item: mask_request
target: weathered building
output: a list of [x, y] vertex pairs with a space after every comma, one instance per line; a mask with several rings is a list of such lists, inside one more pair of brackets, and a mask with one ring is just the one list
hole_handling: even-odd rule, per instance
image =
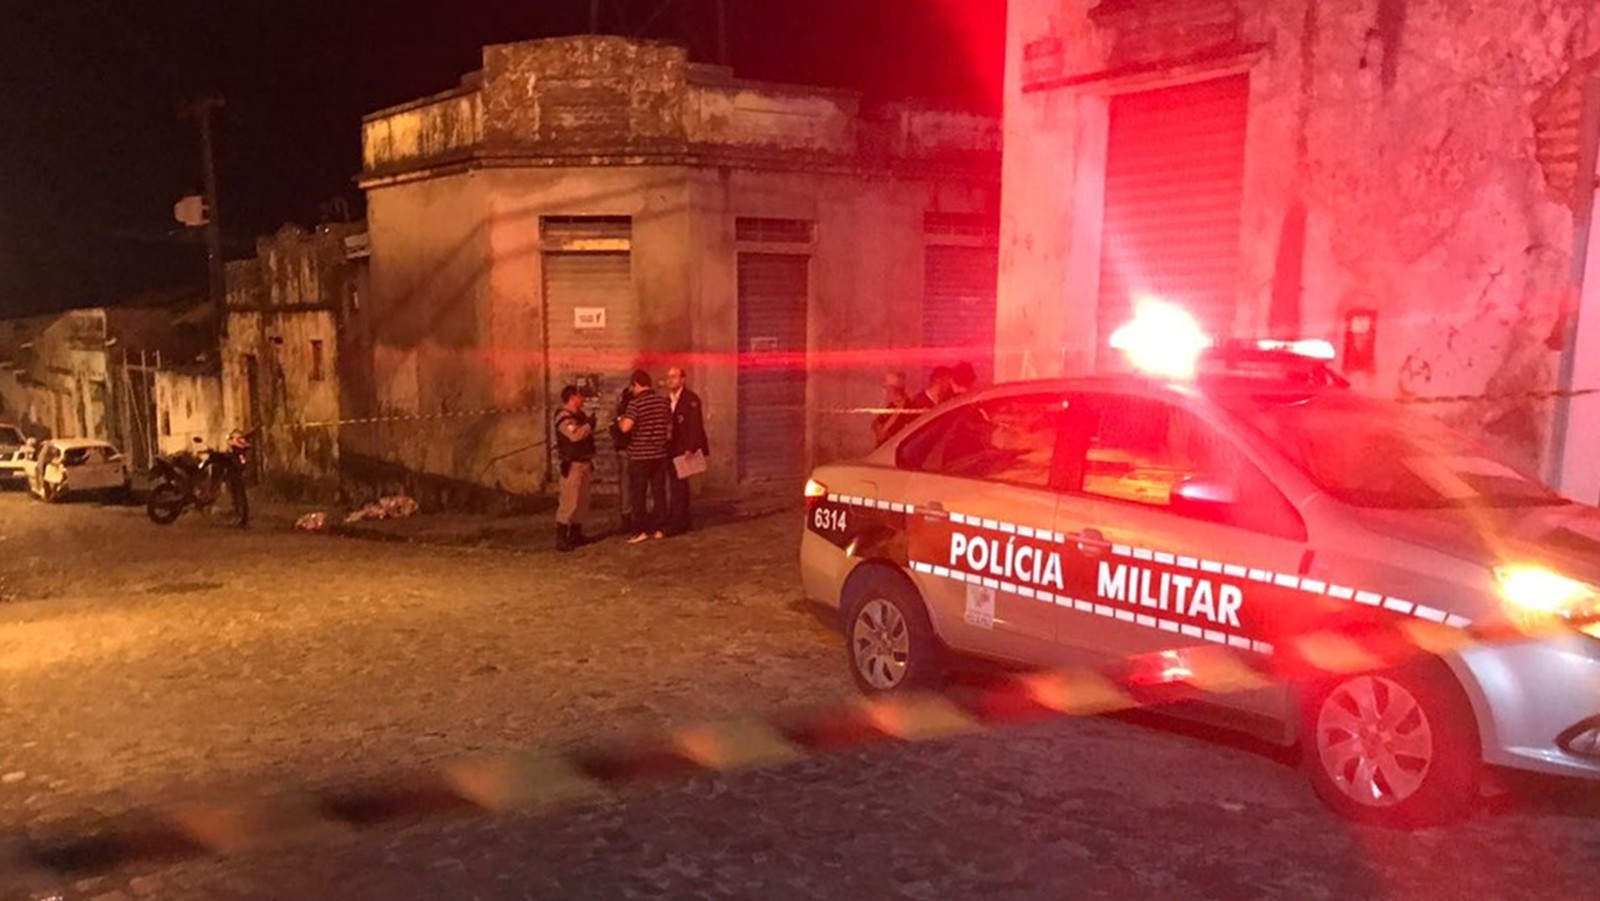
[[148, 377], [153, 385], [156, 424], [157, 450], [162, 454], [180, 453], [193, 450], [196, 439], [210, 446], [219, 446], [227, 433], [221, 379], [212, 368], [189, 366], [180, 368], [151, 367]]
[[0, 322], [0, 419], [14, 422], [35, 437], [84, 437], [110, 440], [129, 453], [136, 465], [144, 465], [167, 444], [160, 425], [171, 420], [170, 410], [159, 406], [156, 378], [162, 367], [191, 364], [204, 354], [208, 324], [203, 304], [189, 296], [140, 299], [145, 305], [83, 309]]
[[256, 257], [227, 263], [227, 325], [222, 348], [221, 414], [229, 429], [253, 430], [259, 476], [271, 488], [285, 495], [331, 497], [339, 491], [341, 322], [358, 301], [364, 278], [363, 225], [342, 223], [320, 226], [312, 232], [290, 225], [258, 240]]
[[[1600, 7], [1591, 0], [1470, 3], [1453, 0], [1011, 0], [1009, 8], [999, 339], [1003, 376], [1085, 371], [1108, 364], [1105, 339], [1141, 293], [1183, 302], [1216, 334], [1331, 338], [1363, 389], [1389, 396], [1483, 395], [1433, 409], [1561, 476], [1565, 486], [1591, 502], [1600, 497], [1600, 400], [1536, 401], [1528, 393], [1600, 385], [1600, 266], [1580, 282], [1593, 199]], [[1575, 347], [1571, 325], [1583, 299]]]
[[346, 474], [405, 480], [428, 501], [543, 492], [550, 476], [547, 425], [555, 394], [568, 382], [589, 388], [607, 413], [632, 368], [684, 365], [707, 404], [715, 486], [801, 479], [809, 462], [863, 451], [871, 441], [866, 418], [841, 411], [875, 403], [884, 368], [920, 369], [931, 345], [950, 346], [947, 356], [988, 355], [992, 340], [998, 197], [998, 124], [979, 116], [907, 106], [864, 112], [855, 94], [739, 80], [727, 69], [691, 63], [682, 47], [585, 36], [486, 47], [482, 67], [449, 91], [373, 114], [363, 124], [364, 172], [371, 240], [371, 288], [357, 317], [364, 359], [344, 361], [367, 382], [346, 415], [387, 419], [344, 433]]

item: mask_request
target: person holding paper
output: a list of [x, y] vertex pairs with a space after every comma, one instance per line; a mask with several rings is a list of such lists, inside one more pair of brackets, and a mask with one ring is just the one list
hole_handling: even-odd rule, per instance
[[704, 420], [702, 399], [687, 386], [687, 374], [681, 366], [668, 369], [666, 381], [673, 425], [671, 451], [674, 463], [668, 474], [668, 502], [667, 533], [677, 535], [692, 529], [690, 479], [705, 472], [709, 446]]

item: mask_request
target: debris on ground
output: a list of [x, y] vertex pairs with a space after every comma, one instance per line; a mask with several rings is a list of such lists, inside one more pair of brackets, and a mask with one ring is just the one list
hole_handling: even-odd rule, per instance
[[296, 520], [294, 526], [296, 530], [312, 532], [319, 532], [325, 530], [327, 522], [326, 514], [322, 512], [315, 512], [305, 514]]
[[419, 510], [419, 506], [413, 498], [401, 495], [381, 498], [354, 511], [346, 517], [345, 523], [354, 523], [374, 520], [403, 519], [415, 515]]

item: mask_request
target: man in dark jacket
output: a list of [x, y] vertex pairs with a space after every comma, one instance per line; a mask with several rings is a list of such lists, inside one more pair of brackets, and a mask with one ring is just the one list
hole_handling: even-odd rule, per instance
[[953, 376], [952, 370], [945, 366], [937, 366], [931, 372], [926, 389], [911, 399], [909, 406], [913, 409], [919, 411], [934, 408], [954, 395]]
[[[672, 448], [671, 453], [674, 460], [687, 454], [709, 455], [709, 444], [704, 421], [703, 405], [700, 397], [688, 387], [686, 373], [682, 367], [672, 367], [667, 374], [668, 398], [673, 416]], [[692, 528], [689, 479], [680, 477], [675, 467], [668, 472], [668, 510], [667, 533], [672, 534], [683, 534]]]

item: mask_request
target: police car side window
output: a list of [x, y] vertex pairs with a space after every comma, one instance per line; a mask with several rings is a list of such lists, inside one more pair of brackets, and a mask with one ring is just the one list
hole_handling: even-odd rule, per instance
[[925, 470], [930, 461], [937, 459], [937, 452], [954, 419], [961, 410], [945, 414], [916, 430], [899, 445], [896, 452], [896, 466], [901, 469], [914, 470]]
[[1049, 486], [1064, 409], [1061, 398], [1056, 396], [1026, 396], [993, 399], [957, 408], [925, 428], [901, 446], [900, 466], [945, 475], [1043, 488]]
[[1173, 490], [1186, 480], [1204, 480], [1231, 488], [1235, 501], [1216, 522], [1289, 538], [1304, 539], [1304, 525], [1283, 496], [1227, 439], [1190, 412], [1163, 402], [1144, 398], [1101, 398], [1095, 430], [1084, 455], [1082, 490], [1086, 493], [1155, 507], [1172, 508], [1181, 515], [1195, 515], [1174, 504]]

